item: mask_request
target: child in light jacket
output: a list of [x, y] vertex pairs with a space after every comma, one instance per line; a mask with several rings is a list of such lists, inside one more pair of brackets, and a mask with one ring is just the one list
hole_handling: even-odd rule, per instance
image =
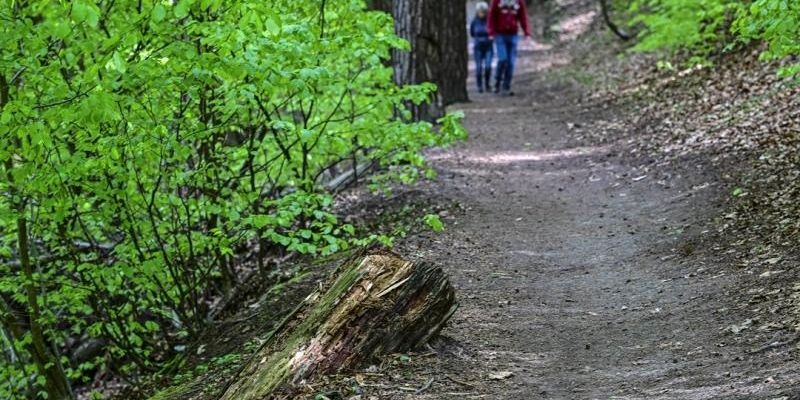
[[494, 54], [493, 49], [493, 41], [490, 37], [488, 26], [488, 18], [489, 5], [485, 2], [479, 2], [476, 6], [476, 14], [470, 25], [470, 35], [473, 40], [473, 49], [476, 66], [476, 73], [478, 90], [481, 94], [485, 91], [490, 91], [490, 83], [493, 58]]

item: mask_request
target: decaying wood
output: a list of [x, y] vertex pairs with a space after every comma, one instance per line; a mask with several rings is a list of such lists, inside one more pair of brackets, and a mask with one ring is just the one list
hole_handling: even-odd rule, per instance
[[343, 263], [326, 283], [308, 297], [270, 336], [264, 344], [225, 389], [220, 399], [242, 400], [289, 397], [294, 386], [319, 374], [336, 373], [359, 367], [381, 355], [407, 351], [421, 346], [438, 333], [456, 309], [454, 290], [441, 269], [428, 264], [407, 262], [392, 252], [379, 250], [359, 253]]

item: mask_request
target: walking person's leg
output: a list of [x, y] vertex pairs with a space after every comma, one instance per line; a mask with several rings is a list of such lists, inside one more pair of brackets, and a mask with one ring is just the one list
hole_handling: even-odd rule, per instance
[[496, 73], [495, 92], [499, 92], [503, 81], [508, 61], [508, 54], [507, 49], [504, 38], [505, 35], [497, 35], [495, 38], [495, 48], [497, 52], [497, 64]]
[[493, 46], [489, 45], [491, 46], [487, 46], [485, 55], [484, 56], [484, 69], [483, 71], [484, 75], [484, 79], [486, 91], [491, 91], [490, 84], [492, 68], [492, 64], [494, 56]]
[[503, 88], [502, 88], [505, 94], [511, 94], [511, 84], [515, 68], [518, 49], [519, 35], [511, 35], [507, 37], [506, 43], [506, 47], [508, 55], [507, 68], [505, 75], [504, 74]]
[[473, 47], [474, 58], [476, 71], [476, 81], [479, 92], [483, 92], [483, 82], [484, 74], [483, 70], [484, 66], [484, 56], [483, 51], [477, 43]]

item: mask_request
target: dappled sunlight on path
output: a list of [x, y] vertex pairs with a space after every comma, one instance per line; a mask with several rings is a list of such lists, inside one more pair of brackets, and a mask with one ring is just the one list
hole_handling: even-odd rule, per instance
[[[574, 157], [591, 155], [601, 153], [607, 150], [608, 146], [594, 146], [590, 147], [580, 147], [551, 151], [512, 151], [481, 153], [473, 153], [461, 154], [460, 160], [466, 162], [488, 164], [508, 164], [522, 162], [534, 162], [539, 161], [562, 160]], [[454, 158], [454, 153], [442, 153], [429, 156], [429, 160], [445, 160]]]

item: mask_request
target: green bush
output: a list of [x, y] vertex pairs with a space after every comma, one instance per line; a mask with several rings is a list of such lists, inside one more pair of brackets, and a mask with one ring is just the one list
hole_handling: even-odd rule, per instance
[[632, 20], [632, 24], [642, 24], [645, 28], [640, 34], [636, 49], [646, 51], [665, 49], [673, 51], [687, 48], [702, 56], [707, 55], [713, 50], [718, 47], [720, 38], [726, 31], [731, 10], [735, 8], [737, 2], [732, 0], [635, 0], [631, 4], [631, 12], [636, 15]]
[[[687, 49], [697, 56], [690, 60], [696, 62], [703, 61], [715, 51], [733, 47], [738, 43], [762, 40], [767, 43], [768, 49], [761, 55], [764, 60], [773, 60], [800, 55], [800, 2], [788, 0], [634, 0], [630, 4], [630, 11], [636, 15], [632, 20], [632, 25], [641, 24], [644, 28], [640, 34], [636, 49], [644, 51], [663, 49], [674, 51]], [[782, 69], [781, 73], [787, 76], [800, 73], [800, 66], [796, 63]]]
[[[762, 53], [762, 59], [769, 60], [781, 59], [790, 56], [800, 55], [800, 3], [796, 1], [784, 0], [756, 0], [748, 7], [742, 7], [733, 29], [744, 41], [763, 40], [768, 44], [768, 49]], [[781, 69], [781, 73], [786, 76], [795, 75], [800, 72], [800, 64], [796, 63]]]
[[208, 304], [226, 293], [245, 247], [258, 242], [262, 251], [278, 247], [302, 253], [332, 253], [349, 245], [356, 237], [351, 226], [341, 224], [330, 212], [332, 197], [324, 188], [325, 177], [354, 163], [374, 162], [385, 166], [404, 182], [427, 170], [420, 151], [427, 146], [442, 146], [465, 137], [456, 115], [446, 116], [438, 132], [427, 122], [408, 122], [406, 105], [427, 101], [433, 85], [397, 87], [386, 64], [392, 49], [408, 45], [394, 35], [390, 16], [366, 11], [361, 0], [343, 0], [334, 2], [185, 0], [30, 1], [0, 0], [0, 177], [0, 317], [3, 329], [0, 339], [0, 398], [61, 395], [57, 377], [65, 375], [75, 382], [100, 361], [91, 359], [80, 365], [57, 352], [93, 337], [107, 341], [105, 357], [108, 367], [127, 374], [155, 368], [171, 351], [196, 334], [206, 321]]

